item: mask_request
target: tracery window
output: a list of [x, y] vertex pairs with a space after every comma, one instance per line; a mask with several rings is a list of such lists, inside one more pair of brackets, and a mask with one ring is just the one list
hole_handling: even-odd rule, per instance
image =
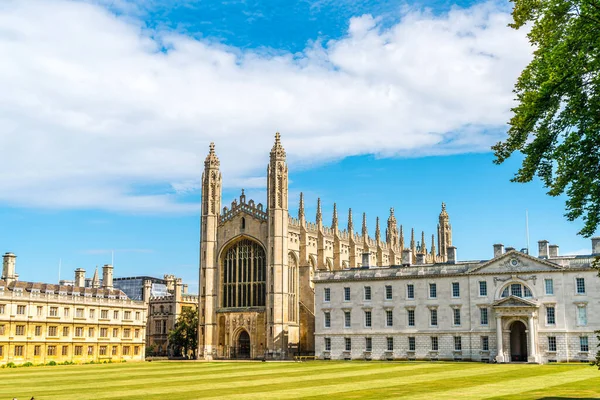
[[296, 258], [291, 252], [288, 256], [288, 288], [289, 292], [288, 307], [288, 317], [289, 321], [295, 321], [296, 317], [297, 301], [296, 296], [297, 276], [298, 272]]
[[525, 285], [518, 283], [513, 283], [506, 286], [503, 290], [501, 296], [503, 298], [507, 297], [510, 295], [521, 298], [532, 298], [532, 293], [530, 288]]
[[229, 248], [223, 257], [222, 280], [223, 284], [222, 291], [222, 303], [223, 307], [242, 307], [265, 306], [266, 290], [266, 257], [263, 248], [258, 243], [244, 238]]

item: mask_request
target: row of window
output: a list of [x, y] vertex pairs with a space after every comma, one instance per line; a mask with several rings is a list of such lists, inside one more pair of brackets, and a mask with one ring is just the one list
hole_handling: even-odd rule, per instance
[[[589, 341], [588, 336], [580, 336], [580, 352], [589, 352]], [[548, 352], [557, 352], [556, 337], [551, 335], [548, 339]], [[439, 338], [436, 336], [430, 336], [430, 351], [439, 351]], [[480, 338], [481, 350], [484, 351], [489, 351], [489, 336], [481, 336]], [[462, 351], [462, 336], [454, 336], [454, 351]], [[364, 337], [364, 351], [368, 352], [372, 351], [372, 337]], [[408, 337], [408, 351], [416, 351], [416, 337]], [[352, 338], [348, 337], [344, 337], [344, 351], [352, 351]], [[387, 351], [394, 351], [394, 337], [386, 337]], [[331, 351], [331, 337], [324, 337], [324, 347], [325, 351]]]
[[[46, 348], [46, 354], [49, 356], [54, 356], [58, 355], [57, 351], [59, 346], [55, 345], [48, 345]], [[24, 356], [24, 345], [14, 345], [14, 356], [19, 357]], [[79, 345], [77, 346], [73, 346], [73, 355], [78, 356], [83, 355], [84, 346]], [[108, 353], [108, 346], [99, 346], [98, 349], [99, 356], [106, 356]], [[126, 356], [131, 354], [131, 346], [122, 346], [122, 355]], [[37, 344], [34, 348], [34, 356], [41, 356], [42, 346]], [[61, 346], [61, 356], [69, 356], [69, 346]], [[87, 356], [94, 356], [94, 346], [87, 346]], [[118, 355], [118, 346], [111, 346], [111, 355], [114, 356]], [[133, 346], [133, 355], [139, 355], [141, 346]], [[4, 357], [4, 346], [0, 344], [0, 357]]]
[[[48, 316], [53, 317], [59, 317], [59, 307], [55, 306], [48, 306]], [[27, 315], [27, 310], [26, 305], [17, 305], [16, 315]], [[75, 308], [75, 318], [85, 318], [85, 308]], [[100, 310], [100, 319], [109, 319], [109, 310]], [[132, 311], [123, 311], [123, 320], [132, 320]], [[44, 316], [44, 306], [36, 306], [36, 316]], [[88, 317], [92, 319], [96, 318], [96, 309], [88, 309]], [[64, 306], [63, 311], [63, 317], [70, 317], [70, 308]], [[118, 320], [121, 312], [117, 310], [113, 310], [113, 319]], [[6, 304], [0, 304], [0, 314], [6, 314]], [[141, 311], [135, 311], [135, 320], [141, 320]]]
[[[26, 333], [26, 325], [15, 325], [15, 336], [24, 336]], [[48, 326], [48, 331], [47, 336], [52, 337], [58, 337], [58, 326]], [[84, 327], [75, 327], [74, 332], [74, 337], [84, 337]], [[108, 338], [109, 328], [99, 328], [99, 338]], [[122, 328], [122, 338], [130, 338], [132, 330], [129, 328]], [[34, 326], [34, 336], [42, 336], [42, 326]], [[62, 337], [69, 337], [70, 327], [66, 326], [62, 328]], [[95, 337], [96, 328], [92, 327], [87, 328], [88, 337]], [[119, 337], [119, 328], [112, 328], [112, 337], [115, 338]], [[140, 338], [140, 329], [133, 329], [134, 338]], [[5, 335], [6, 331], [6, 325], [0, 325], [0, 335]]]
[[[502, 292], [502, 297], [507, 297], [510, 295], [523, 298], [532, 298], [532, 293], [530, 288], [525, 285], [517, 283], [513, 283], [505, 287]], [[545, 295], [554, 295], [554, 290], [553, 279], [544, 279]], [[585, 278], [576, 278], [576, 294], [585, 294]], [[453, 298], [459, 298], [461, 294], [460, 282], [451, 282], [451, 292]], [[429, 283], [428, 288], [428, 298], [433, 299], [437, 298], [437, 283]], [[415, 299], [415, 285], [410, 283], [406, 285], [406, 295], [407, 299]], [[363, 288], [363, 301], [372, 301], [372, 289], [370, 285]], [[488, 296], [487, 281], [479, 281], [479, 296]], [[385, 285], [384, 300], [393, 300], [393, 289], [392, 285]], [[344, 291], [343, 295], [344, 301], [351, 301], [351, 287], [344, 287]], [[331, 302], [331, 288], [324, 288], [324, 302]]]
[[[577, 313], [576, 311], [577, 325], [579, 326], [583, 326], [587, 325], [587, 305], [577, 305]], [[556, 310], [554, 306], [546, 305], [546, 325], [552, 325], [556, 324]]]
[[[430, 326], [434, 327], [438, 326], [438, 308], [432, 308], [429, 310]], [[454, 326], [461, 326], [461, 315], [460, 308], [456, 307], [452, 309], [452, 320]], [[368, 328], [372, 327], [373, 321], [373, 314], [371, 310], [364, 310], [364, 326]], [[415, 310], [411, 309], [407, 309], [407, 326], [414, 327], [416, 323]], [[481, 325], [489, 325], [488, 316], [488, 308], [480, 308], [480, 321]], [[385, 327], [393, 327], [393, 310], [385, 310]], [[331, 311], [324, 311], [324, 328], [331, 328]], [[344, 328], [351, 328], [351, 311], [344, 311]]]
[[[588, 336], [581, 336], [579, 337], [580, 341], [580, 352], [588, 352], [589, 350], [589, 341]], [[548, 339], [548, 351], [551, 352], [556, 352], [557, 350], [557, 341], [555, 336], [550, 336], [546, 339]]]
[[[439, 351], [439, 338], [433, 335], [430, 339], [431, 346], [429, 351]], [[455, 351], [462, 351], [462, 336], [454, 336], [453, 338]], [[488, 336], [481, 336], [481, 351], [489, 351], [489, 340]], [[408, 337], [408, 351], [412, 352], [416, 351], [416, 337]], [[372, 337], [365, 337], [364, 340], [365, 345], [363, 350], [367, 352], [372, 352]], [[386, 337], [386, 351], [394, 351], [394, 337]], [[344, 351], [352, 351], [352, 338], [348, 337], [344, 337]], [[331, 351], [331, 338], [325, 336], [324, 341], [324, 347], [325, 351]]]
[[[586, 305], [577, 305], [577, 326], [583, 326], [587, 325], [587, 309]], [[546, 306], [546, 325], [552, 325], [556, 324], [556, 314], [554, 306]], [[485, 307], [479, 307], [479, 318], [480, 324], [485, 326], [489, 325], [489, 309]], [[438, 308], [429, 308], [429, 325], [433, 327], [438, 327]], [[461, 313], [459, 307], [452, 307], [452, 322], [453, 326], [461, 326]], [[364, 326], [368, 328], [372, 327], [373, 319], [373, 314], [371, 310], [364, 310]], [[411, 327], [415, 327], [415, 310], [409, 309], [407, 312], [407, 326]], [[393, 327], [393, 310], [385, 310], [385, 327]], [[331, 328], [331, 311], [324, 311], [324, 328]], [[351, 328], [351, 311], [344, 311], [344, 328]]]

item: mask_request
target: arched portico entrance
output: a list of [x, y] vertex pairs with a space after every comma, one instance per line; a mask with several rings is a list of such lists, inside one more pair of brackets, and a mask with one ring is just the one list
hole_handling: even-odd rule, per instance
[[526, 327], [524, 323], [520, 321], [514, 321], [510, 327], [510, 339], [511, 361], [516, 362], [526, 362], [528, 357], [527, 340], [527, 336]]
[[251, 354], [251, 347], [250, 336], [246, 330], [241, 330], [238, 336], [236, 345], [235, 350], [234, 358], [250, 358]]

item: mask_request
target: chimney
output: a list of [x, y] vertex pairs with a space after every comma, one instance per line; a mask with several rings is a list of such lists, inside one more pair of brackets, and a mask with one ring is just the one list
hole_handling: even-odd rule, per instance
[[543, 259], [547, 259], [549, 254], [549, 242], [546, 240], [540, 240], [542, 241], [538, 241], [538, 257]]
[[176, 301], [180, 301], [181, 299], [183, 283], [181, 278], [177, 278], [175, 281], [175, 299]]
[[549, 257], [551, 258], [555, 258], [559, 256], [559, 246], [557, 245], [550, 245], [549, 248]]
[[184, 284], [183, 287], [183, 292], [181, 293], [185, 294], [188, 294], [188, 284]]
[[457, 250], [456, 246], [449, 246], [447, 249], [447, 263], [452, 264], [456, 264], [457, 258]]
[[504, 254], [504, 245], [502, 244], [494, 244], [493, 247], [494, 253], [494, 258], [498, 257]]
[[405, 266], [410, 266], [411, 264], [412, 253], [410, 249], [404, 249], [402, 252], [402, 265]]
[[600, 237], [594, 237], [591, 239], [592, 243], [592, 255], [598, 256], [599, 254], [600, 256]]
[[16, 273], [16, 256], [12, 253], [8, 252], [3, 255], [3, 264], [2, 279], [5, 280], [7, 285], [17, 280], [18, 276]]
[[109, 264], [107, 264], [103, 266], [103, 270], [102, 287], [106, 289], [112, 289], [113, 287], [113, 266]]
[[362, 267], [369, 267], [369, 263], [370, 253], [368, 252], [364, 252], [366, 253], [362, 253]]
[[151, 280], [144, 280], [144, 283], [142, 295], [143, 298], [141, 299], [146, 303], [148, 303], [150, 299], [151, 295], [151, 292], [152, 284]]
[[75, 271], [75, 277], [74, 286], [77, 287], [85, 287], [85, 270], [81, 268], [77, 268]]
[[416, 256], [416, 265], [424, 265], [425, 263], [425, 254], [419, 253]]

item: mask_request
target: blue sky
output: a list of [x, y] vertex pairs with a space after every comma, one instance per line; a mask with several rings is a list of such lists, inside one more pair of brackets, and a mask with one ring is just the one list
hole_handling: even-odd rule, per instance
[[489, 146], [504, 137], [512, 103], [512, 85], [531, 53], [523, 32], [509, 30], [508, 3], [439, 2], [247, 1], [46, 1], [8, 1], [0, 5], [0, 51], [8, 56], [0, 77], [0, 139], [5, 152], [0, 162], [2, 250], [16, 252], [18, 272], [23, 280], [56, 282], [61, 259], [63, 278], [71, 277], [77, 266], [89, 272], [114, 258], [116, 276], [177, 274], [195, 290], [197, 286], [199, 223], [199, 179], [209, 142], [215, 141], [224, 176], [224, 205], [239, 195], [242, 186], [256, 201], [264, 201], [265, 169], [275, 130], [280, 130], [290, 163], [290, 212], [295, 215], [299, 191], [305, 192], [308, 216], [314, 215], [317, 197], [321, 197], [325, 221], [330, 221], [333, 201], [338, 203], [341, 224], [345, 224], [348, 206], [353, 208], [355, 221], [366, 211], [370, 232], [374, 232], [376, 215], [385, 221], [392, 206], [405, 229], [433, 234], [442, 201], [447, 203], [460, 259], [488, 259], [496, 242], [519, 248], [526, 246], [524, 210], [528, 210], [532, 249], [541, 238], [560, 245], [561, 253], [585, 251], [590, 241], [575, 235], [582, 223], [564, 220], [564, 198], [549, 198], [538, 180], [525, 185], [508, 182], [520, 163], [517, 156], [501, 166], [493, 165]]

